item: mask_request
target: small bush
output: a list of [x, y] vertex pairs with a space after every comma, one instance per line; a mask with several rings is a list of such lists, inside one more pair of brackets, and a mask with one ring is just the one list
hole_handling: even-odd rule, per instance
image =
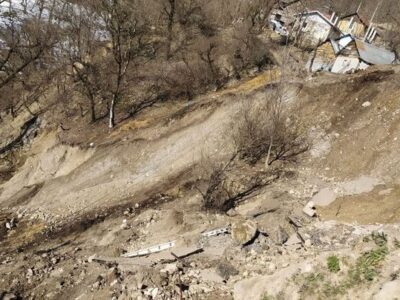
[[339, 272], [340, 270], [340, 261], [338, 257], [334, 255], [330, 256], [329, 256], [327, 260], [327, 266], [330, 272], [335, 273]]

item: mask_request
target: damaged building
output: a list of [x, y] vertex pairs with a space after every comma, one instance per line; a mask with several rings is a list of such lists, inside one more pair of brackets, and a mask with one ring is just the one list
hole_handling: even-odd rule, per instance
[[295, 13], [292, 20], [289, 16], [294, 11], [287, 9], [272, 13], [272, 19], [278, 18], [282, 25], [287, 26], [292, 40], [296, 46], [310, 51], [311, 54], [306, 66], [310, 72], [329, 71], [336, 73], [343, 73], [352, 72], [365, 69], [372, 65], [394, 64], [396, 60], [395, 53], [385, 48], [385, 43], [380, 32], [373, 24], [373, 20], [378, 8], [374, 12], [370, 21], [360, 14], [360, 6], [355, 13], [342, 16], [338, 16], [334, 11], [327, 14], [317, 10], [307, 11], [300, 13]]
[[372, 65], [380, 65], [393, 64], [397, 58], [393, 52], [356, 38], [350, 35], [346, 35], [335, 40], [331, 40], [317, 47], [307, 65], [308, 69], [313, 72], [322, 71], [330, 71], [334, 73], [346, 73], [365, 69]]

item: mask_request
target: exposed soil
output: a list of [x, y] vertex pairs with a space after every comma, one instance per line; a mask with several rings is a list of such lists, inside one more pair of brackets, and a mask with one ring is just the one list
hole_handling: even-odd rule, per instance
[[[361, 282], [359, 286], [350, 287], [342, 297], [366, 299], [378, 294], [399, 270], [389, 267], [399, 265], [397, 243], [400, 218], [399, 198], [400, 192], [398, 151], [400, 139], [399, 67], [370, 69], [353, 75], [322, 74], [303, 79], [290, 79], [284, 94], [293, 116], [299, 118], [310, 139], [311, 149], [295, 162], [286, 162], [279, 165], [287, 175], [245, 198], [226, 214], [205, 211], [196, 183], [201, 180], [200, 168], [205, 156], [219, 162], [228, 156], [232, 147], [231, 130], [241, 104], [245, 101], [262, 101], [275, 84], [278, 76], [271, 70], [250, 80], [239, 83], [224, 91], [203, 96], [190, 103], [164, 103], [146, 110], [134, 120], [127, 120], [112, 132], [98, 130], [87, 135], [86, 131], [43, 128], [30, 146], [25, 146], [23, 155], [28, 157], [11, 178], [0, 185], [0, 225], [0, 296], [3, 290], [24, 298], [41, 299], [179, 299], [245, 299], [244, 287], [255, 297], [262, 296], [296, 295], [305, 299], [315, 299], [304, 286], [302, 274], [325, 273], [327, 255], [334, 253], [349, 264], [335, 278], [339, 281], [362, 253], [370, 250], [371, 244], [366, 241], [373, 231], [386, 231], [389, 252], [379, 268], [379, 275], [373, 282]], [[367, 189], [355, 189], [351, 195], [340, 195], [330, 206], [317, 208], [318, 219], [307, 217], [301, 210], [315, 193], [326, 187], [350, 186], [365, 176], [378, 179], [379, 184]], [[164, 261], [149, 265], [157, 256], [126, 259], [122, 254], [168, 241], [176, 241], [176, 250], [195, 245], [202, 245], [203, 252], [173, 261], [172, 266]], [[248, 221], [257, 227], [257, 234], [244, 246], [238, 243], [230, 233], [204, 240], [201, 232]], [[168, 267], [180, 270], [166, 275], [161, 271]], [[264, 168], [264, 161], [253, 167], [259, 171]], [[242, 178], [252, 175], [243, 170]], [[372, 105], [362, 106], [368, 100]]]

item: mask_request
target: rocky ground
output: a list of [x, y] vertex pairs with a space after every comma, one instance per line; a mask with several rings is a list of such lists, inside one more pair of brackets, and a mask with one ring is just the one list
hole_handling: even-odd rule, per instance
[[[77, 144], [77, 137], [70, 137], [41, 125], [38, 134], [20, 155], [29, 157], [3, 178], [0, 187], [0, 294], [3, 299], [315, 299], [395, 299], [399, 293], [400, 252], [399, 167], [398, 152], [400, 128], [400, 104], [398, 96], [398, 68], [381, 68], [351, 75], [317, 75], [288, 83], [285, 98], [295, 114], [301, 116], [311, 142], [310, 150], [296, 162], [282, 165], [284, 171], [278, 179], [241, 200], [226, 213], [205, 210], [202, 197], [197, 188], [203, 157], [212, 155], [215, 160], [223, 160], [230, 151], [229, 129], [241, 102], [261, 99], [272, 79], [265, 74], [221, 92], [201, 97], [189, 105], [177, 106], [168, 104], [148, 110], [137, 121], [124, 123], [115, 132], [95, 135]], [[135, 256], [138, 250], [156, 251], [153, 246], [160, 246], [160, 252]], [[237, 181], [243, 183], [251, 174], [244, 170]], [[7, 163], [2, 163], [2, 170], [7, 170]], [[263, 163], [253, 168], [265, 168]]]

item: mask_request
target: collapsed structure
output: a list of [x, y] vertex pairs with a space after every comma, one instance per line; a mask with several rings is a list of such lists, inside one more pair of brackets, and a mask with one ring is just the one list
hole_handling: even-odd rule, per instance
[[[396, 61], [396, 57], [395, 53], [385, 48], [385, 42], [380, 33], [373, 25], [373, 20], [377, 10], [375, 10], [370, 22], [360, 15], [360, 6], [355, 13], [343, 16], [338, 16], [334, 11], [329, 14], [325, 14], [317, 10], [310, 10], [299, 7], [292, 7], [288, 6], [283, 8], [273, 11], [271, 15], [271, 20], [275, 22], [279, 22], [284, 30], [289, 32], [288, 37], [298, 47], [311, 51], [311, 56], [306, 65], [307, 69], [312, 72], [323, 71], [328, 71], [336, 73], [346, 73], [365, 69], [372, 65], [379, 65], [392, 64]], [[304, 11], [299, 14], [298, 11]]]

